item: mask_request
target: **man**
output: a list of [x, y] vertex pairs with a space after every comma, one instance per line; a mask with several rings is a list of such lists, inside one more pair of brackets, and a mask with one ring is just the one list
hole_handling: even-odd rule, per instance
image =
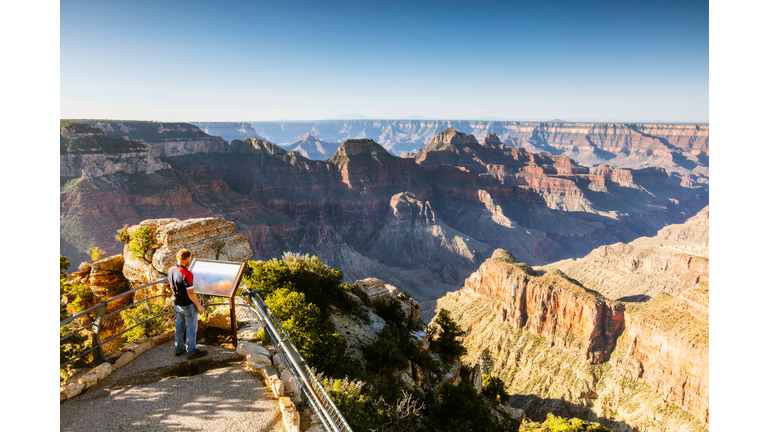
[[198, 313], [203, 313], [203, 309], [199, 302], [193, 289], [193, 274], [187, 268], [191, 260], [191, 251], [182, 248], [177, 254], [177, 264], [168, 269], [168, 280], [174, 294], [175, 316], [176, 320], [175, 337], [175, 355], [180, 356], [186, 352], [188, 360], [204, 357], [208, 352], [196, 349], [196, 338], [198, 318]]

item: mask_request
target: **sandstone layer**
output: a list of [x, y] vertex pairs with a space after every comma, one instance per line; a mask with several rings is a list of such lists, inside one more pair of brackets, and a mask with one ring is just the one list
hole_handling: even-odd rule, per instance
[[491, 134], [496, 134], [500, 141], [509, 146], [525, 148], [532, 152], [566, 156], [587, 167], [592, 167], [607, 163], [617, 167], [638, 169], [649, 167], [661, 167], [674, 174], [678, 182], [688, 186], [707, 185], [709, 175], [709, 125], [697, 124], [684, 125], [672, 124], [553, 122], [422, 120], [340, 120], [315, 122], [250, 122], [258, 134], [265, 139], [282, 145], [294, 142], [301, 136], [308, 133], [322, 140], [330, 142], [342, 142], [347, 139], [366, 138], [375, 140], [388, 150], [398, 155], [417, 151], [430, 143], [435, 135], [451, 127], [474, 136], [481, 142]]
[[[450, 295], [438, 301], [438, 305], [460, 315], [469, 334], [465, 340], [472, 358], [484, 357], [492, 363], [502, 361], [497, 370], [506, 375], [506, 383], [521, 392], [530, 392], [530, 376], [521, 384], [516, 376], [524, 368], [520, 358], [536, 345], [522, 346], [521, 338], [540, 336], [547, 340], [547, 355], [563, 364], [551, 367], [566, 369], [558, 380], [583, 372], [586, 364], [599, 364], [599, 371], [592, 370], [593, 380], [573, 381], [581, 396], [574, 398], [564, 381], [558, 382], [557, 397], [566, 403], [563, 412], [578, 411], [585, 405], [596, 415], [609, 407], [616, 416], [639, 430], [666, 430], [657, 421], [662, 408], [641, 409], [631, 404], [654, 399], [656, 404], [680, 407], [704, 425], [709, 422], [709, 313], [708, 222], [709, 209], [705, 208], [684, 223], [663, 228], [653, 237], [645, 237], [628, 244], [601, 246], [584, 258], [557, 262], [534, 270], [504, 251], [498, 251], [467, 279], [460, 295]], [[554, 396], [550, 389], [538, 387], [524, 409], [552, 409], [551, 400]], [[512, 330], [514, 349], [504, 355], [491, 334], [506, 328]], [[496, 317], [494, 321], [473, 317], [465, 302], [483, 310], [492, 311]], [[680, 253], [681, 247], [702, 252], [698, 255]], [[627, 403], [626, 396], [616, 397], [628, 391], [633, 395]], [[604, 377], [609, 377], [610, 384], [600, 384]], [[570, 357], [577, 356], [580, 364], [566, 358]], [[592, 347], [599, 347], [596, 355], [591, 352]], [[601, 400], [604, 406], [598, 409], [596, 403]], [[538, 379], [551, 380], [545, 374]]]
[[[287, 251], [316, 254], [328, 264], [343, 271], [346, 282], [383, 275], [426, 306], [457, 287], [497, 248], [504, 248], [522, 260], [537, 265], [586, 254], [597, 246], [632, 241], [693, 214], [709, 203], [707, 190], [685, 188], [675, 183], [661, 170], [632, 170], [607, 167], [586, 168], [565, 157], [531, 153], [523, 149], [508, 147], [490, 135], [482, 144], [473, 137], [451, 129], [445, 131], [417, 158], [399, 158], [370, 139], [348, 139], [325, 161], [311, 160], [261, 139], [234, 140], [226, 146], [215, 144], [180, 155], [152, 157], [145, 149], [153, 143], [171, 144], [179, 140], [209, 141], [197, 127], [181, 124], [113, 121], [94, 123], [113, 134], [126, 133], [129, 139], [104, 137], [129, 146], [110, 147], [111, 155], [128, 160], [138, 147], [162, 169], [131, 171], [119, 170], [101, 175], [61, 176], [61, 253], [76, 262], [94, 245], [113, 255], [122, 249], [113, 239], [117, 229], [149, 219], [218, 217], [235, 222], [237, 231], [247, 239], [255, 259], [271, 259]], [[62, 151], [62, 161], [97, 153], [76, 153], [81, 139], [61, 137], [70, 145]], [[96, 126], [83, 125], [95, 134]]]
[[664, 432], [681, 430], [703, 432], [707, 430], [707, 426], [690, 414], [672, 405], [666, 395], [631, 377], [611, 361], [595, 364], [584, 361], [583, 352], [553, 342], [548, 337], [535, 335], [523, 329], [518, 329], [501, 322], [495, 309], [485, 297], [465, 288], [439, 299], [437, 307], [446, 309], [461, 327], [468, 332], [462, 343], [469, 351], [461, 361], [466, 364], [480, 363], [483, 371], [500, 377], [511, 395], [510, 405], [523, 409], [528, 417], [536, 421], [544, 421], [548, 412], [565, 417], [577, 417], [592, 421], [598, 421], [616, 431]]

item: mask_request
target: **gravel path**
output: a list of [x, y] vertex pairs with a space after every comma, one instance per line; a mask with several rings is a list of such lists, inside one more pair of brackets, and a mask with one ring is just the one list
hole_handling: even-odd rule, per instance
[[209, 352], [208, 356], [189, 362], [184, 356], [174, 357], [172, 341], [149, 350], [130, 363], [117, 370], [84, 393], [60, 404], [60, 431], [104, 430], [117, 431], [228, 431], [284, 432], [278, 404], [258, 375], [244, 370], [239, 356], [230, 348], [198, 345]]

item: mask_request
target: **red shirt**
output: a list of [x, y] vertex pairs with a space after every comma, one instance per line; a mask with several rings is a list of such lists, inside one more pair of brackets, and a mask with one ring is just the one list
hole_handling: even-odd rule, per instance
[[187, 288], [192, 288], [193, 284], [193, 274], [186, 267], [179, 264], [177, 264], [168, 269], [168, 280], [174, 294], [174, 304], [180, 306], [187, 306], [193, 303], [190, 298], [187, 292]]

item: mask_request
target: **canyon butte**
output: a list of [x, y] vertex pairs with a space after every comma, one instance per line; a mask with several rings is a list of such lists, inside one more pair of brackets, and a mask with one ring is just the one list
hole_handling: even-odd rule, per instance
[[[652, 125], [491, 122], [470, 125], [482, 140], [459, 131], [461, 121], [435, 131], [424, 147], [411, 147], [441, 122], [422, 122], [404, 138], [390, 132], [384, 146], [369, 138], [346, 138], [325, 161], [302, 156], [339, 139], [294, 127], [296, 134], [283, 142], [296, 143], [305, 152], [289, 151], [261, 138], [225, 139], [207, 134], [194, 124], [62, 119], [60, 140], [61, 254], [79, 263], [95, 245], [110, 255], [123, 252], [114, 237], [118, 229], [147, 219], [219, 217], [236, 223], [236, 231], [247, 239], [255, 261], [280, 257], [286, 251], [315, 255], [343, 272], [346, 283], [374, 276], [401, 289], [422, 304], [422, 315], [427, 322], [438, 307], [447, 309], [468, 332], [465, 342], [470, 358], [501, 377], [532, 418], [547, 412], [597, 418], [621, 430], [699, 430], [708, 423], [708, 127], [696, 125]], [[267, 127], [209, 123], [206, 130], [249, 135], [271, 136]]]

